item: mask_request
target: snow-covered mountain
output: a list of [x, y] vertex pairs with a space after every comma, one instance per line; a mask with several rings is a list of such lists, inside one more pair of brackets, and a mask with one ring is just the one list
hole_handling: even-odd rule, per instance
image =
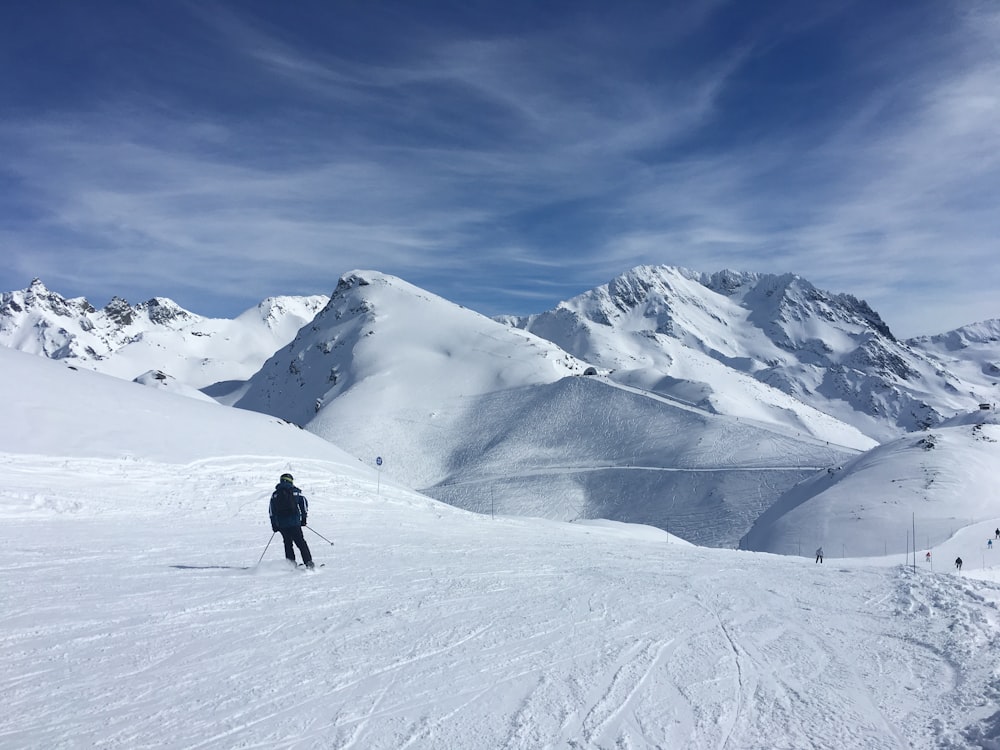
[[569, 352], [611, 371], [614, 379], [691, 400], [723, 413], [738, 415], [748, 387], [744, 379], [731, 398], [734, 370], [772, 388], [754, 394], [755, 409], [765, 411], [800, 410], [805, 403], [880, 440], [937, 424], [950, 415], [973, 408], [991, 393], [980, 380], [965, 381], [919, 349], [897, 341], [881, 317], [866, 304], [850, 295], [824, 292], [798, 276], [727, 272], [707, 274], [669, 266], [640, 266], [541, 315], [500, 319], [556, 343]]
[[1000, 402], [1000, 319], [993, 319], [969, 325], [940, 335], [920, 337], [908, 340], [907, 344], [934, 362], [941, 372], [949, 373], [964, 383], [972, 384], [981, 403], [989, 403], [995, 408]]
[[699, 543], [732, 546], [775, 496], [820, 468], [837, 464], [875, 443], [855, 430], [817, 412], [812, 430], [801, 430], [796, 419], [767, 423], [715, 414], [697, 407], [584, 373], [591, 368], [548, 341], [492, 320], [382, 273], [358, 270], [342, 278], [325, 309], [290, 344], [265, 363], [236, 405], [292, 421], [369, 461], [383, 456], [385, 471], [398, 480], [459, 507], [560, 519], [606, 518], [644, 523], [666, 528]]
[[[998, 354], [995, 322], [900, 344], [875, 312], [852, 296], [824, 293], [798, 277], [725, 272], [708, 275], [666, 266], [639, 267], [540, 316], [491, 320], [393, 277], [369, 270], [344, 275], [331, 297], [272, 298], [234, 320], [204, 319], [161, 297], [134, 307], [117, 298], [102, 310], [48, 291], [40, 281], [0, 298], [0, 340], [8, 346], [179, 393], [264, 412], [303, 426], [369, 463], [382, 456], [386, 474], [464, 509], [524, 514], [566, 520], [602, 517], [653, 524], [706, 544], [732, 546], [773, 501], [816, 470], [834, 467], [911, 427], [939, 424], [948, 415], [971, 410], [994, 393]], [[724, 463], [702, 450], [713, 445], [728, 445]]]
[[[968, 325], [946, 333], [930, 336], [918, 337], [908, 340], [908, 344], [932, 351], [949, 352], [958, 358], [966, 358], [979, 359], [969, 355], [985, 351], [996, 357], [996, 348], [1000, 343], [1000, 319], [992, 319]], [[994, 366], [989, 369], [993, 376], [1000, 377], [1000, 368]]]
[[392, 462], [392, 472], [414, 486], [424, 486], [446, 477], [456, 441], [455, 430], [481, 395], [514, 388], [548, 383], [585, 371], [586, 365], [549, 342], [502, 325], [391, 276], [373, 271], [355, 271], [342, 277], [325, 308], [289, 344], [274, 354], [251, 380], [237, 406], [272, 414], [297, 423], [370, 461], [382, 453]]
[[[275, 418], [204, 402], [0, 348], [0, 466], [0, 570], [3, 574], [0, 638], [0, 748], [37, 750], [60, 747], [237, 747], [508, 750], [527, 748], [810, 748], [817, 750], [932, 748], [980, 750], [1000, 745], [995, 651], [1000, 644], [1000, 565], [984, 547], [986, 533], [1000, 523], [996, 507], [966, 504], [993, 491], [995, 474], [975, 473], [976, 483], [943, 483], [935, 500], [968, 517], [967, 524], [912, 572], [900, 554], [869, 560], [845, 558], [828, 544], [826, 564], [808, 558], [693, 547], [650, 527], [472, 515], [409, 491], [308, 432]], [[307, 537], [321, 569], [303, 573], [285, 564], [280, 538], [270, 540], [266, 501], [278, 475], [290, 470], [311, 501]], [[899, 494], [898, 519], [867, 514], [856, 523], [874, 538], [896, 538], [901, 550], [911, 513], [927, 500], [914, 492]], [[967, 455], [940, 445], [898, 452], [896, 471], [918, 477], [927, 455], [937, 456], [941, 476], [961, 474]], [[883, 491], [883, 479], [859, 467], [854, 492], [872, 498]], [[733, 446], [718, 442], [700, 447], [707, 463], [723, 465]], [[960, 576], [949, 563], [959, 553], [967, 561]]]
[[[0, 294], [0, 345], [131, 380], [151, 370], [160, 371], [195, 389], [226, 381], [245, 381], [275, 350], [288, 342], [326, 303], [327, 297], [271, 297], [232, 320], [205, 318], [185, 310], [167, 298], [155, 298], [135, 306], [116, 296], [102, 309], [96, 309], [84, 298], [65, 299], [36, 278], [27, 289]], [[223, 384], [216, 389], [221, 396], [228, 390]]]

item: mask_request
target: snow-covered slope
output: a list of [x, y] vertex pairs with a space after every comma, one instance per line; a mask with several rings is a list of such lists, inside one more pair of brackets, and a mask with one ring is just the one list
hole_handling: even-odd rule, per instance
[[[828, 552], [864, 556], [905, 551], [907, 539], [912, 550], [914, 526], [917, 546], [925, 549], [942, 545], [961, 529], [983, 521], [988, 526], [1000, 511], [996, 495], [996, 479], [1000, 474], [1000, 429], [995, 411], [978, 411], [949, 420], [930, 431], [902, 436], [832, 470], [821, 473], [786, 493], [762, 515], [741, 543], [745, 548], [787, 554], [808, 553], [823, 544]], [[991, 525], [973, 548], [966, 548], [967, 555], [985, 545], [986, 535], [993, 536]]]
[[562, 520], [602, 517], [656, 525], [700, 543], [732, 546], [772, 498], [817, 469], [841, 462], [872, 442], [846, 426], [824, 433], [845, 438], [846, 447], [796, 432], [791, 421], [780, 428], [725, 417], [592, 376], [580, 376], [587, 366], [549, 342], [457, 306], [388, 275], [356, 271], [343, 278], [326, 309], [287, 346], [265, 364], [237, 405], [290, 419], [369, 462], [382, 456], [386, 472], [400, 481], [460, 507], [488, 513], [491, 509]]
[[[641, 266], [537, 316], [501, 319], [555, 342], [572, 354], [614, 371], [613, 378], [653, 387], [664, 394], [693, 392], [721, 412], [741, 416], [740, 398], [727, 401], [722, 394], [747, 391], [754, 410], [777, 422], [792, 417], [810, 427], [816, 421], [802, 415], [801, 402], [851, 425], [877, 439], [887, 439], [905, 431], [936, 424], [943, 418], [972, 407], [983, 396], [976, 382], [968, 383], [941, 368], [917, 350], [897, 341], [881, 318], [867, 304], [849, 295], [825, 293], [798, 276], [726, 272], [707, 274], [669, 266]], [[733, 371], [747, 375], [772, 388], [751, 390]]]
[[600, 378], [570, 377], [551, 384], [508, 390], [479, 398], [449, 433], [454, 437], [448, 475], [423, 491], [457, 506], [484, 513], [496, 511], [556, 519], [607, 518], [656, 526], [703, 545], [731, 547], [759, 514], [785, 489], [813, 474], [817, 468], [835, 465], [855, 454], [845, 448], [737, 419], [717, 415]]
[[257, 456], [268, 459], [290, 456], [337, 461], [341, 466], [360, 466], [359, 462], [331, 444], [278, 418], [237, 410], [109, 376], [0, 348], [0, 393], [5, 394], [3, 412], [6, 429], [0, 431], [0, 452], [86, 458], [188, 462], [207, 456]]
[[179, 307], [169, 299], [156, 298], [134, 306], [117, 297], [99, 311], [83, 298], [67, 299], [47, 289], [37, 278], [26, 290], [0, 294], [0, 345], [37, 355], [66, 360], [83, 367], [130, 380], [150, 370], [159, 370], [196, 389], [223, 381], [240, 381], [248, 379], [275, 350], [288, 342], [326, 303], [326, 297], [270, 297], [233, 320], [204, 318]]
[[[893, 557], [879, 563], [829, 559], [823, 566], [798, 558], [690, 547], [652, 529], [474, 516], [400, 488], [318, 438], [273, 418], [204, 403], [15, 352], [0, 350], [0, 466], [0, 574], [3, 578], [0, 618], [0, 748], [15, 750], [86, 747], [230, 748], [234, 747], [509, 750], [525, 748], [809, 748], [813, 749], [994, 748], [1000, 741], [997, 705], [1000, 586], [982, 581], [997, 572], [972, 558], [963, 575], [927, 564], [912, 574]], [[285, 566], [280, 541], [268, 542], [267, 498], [277, 474], [290, 469], [310, 499], [309, 543], [323, 568], [308, 574]]]

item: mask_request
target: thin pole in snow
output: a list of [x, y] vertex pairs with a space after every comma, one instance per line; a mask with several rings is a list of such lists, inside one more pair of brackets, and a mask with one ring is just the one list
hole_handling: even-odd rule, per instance
[[277, 532], [273, 532], [271, 538], [269, 538], [268, 542], [264, 549], [264, 550], [255, 567], [259, 566], [270, 544]]
[[913, 564], [912, 569], [915, 574], [916, 568], [916, 561], [915, 538], [915, 513], [911, 513], [911, 519], [913, 534], [914, 543], [913, 556]]
[[310, 526], [306, 526], [306, 528], [311, 531], [322, 539], [327, 542], [332, 546], [334, 546], [334, 542], [330, 540], [323, 535], [318, 532]]

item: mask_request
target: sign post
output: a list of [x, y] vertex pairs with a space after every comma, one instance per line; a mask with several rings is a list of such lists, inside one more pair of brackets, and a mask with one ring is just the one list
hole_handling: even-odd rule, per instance
[[383, 463], [383, 460], [381, 456], [377, 456], [376, 459], [376, 464], [378, 468], [377, 481], [377, 496], [380, 496], [380, 477], [381, 467]]

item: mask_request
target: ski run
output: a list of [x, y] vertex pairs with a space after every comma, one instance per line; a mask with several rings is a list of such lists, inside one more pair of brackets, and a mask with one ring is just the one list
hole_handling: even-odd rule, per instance
[[[4, 430], [0, 436], [0, 592], [0, 748], [12, 750], [75, 748], [322, 748], [353, 749], [640, 748], [830, 748], [996, 748], [1000, 743], [1000, 588], [986, 542], [998, 519], [966, 525], [914, 566], [901, 555], [844, 559], [831, 547], [823, 564], [813, 562], [811, 545], [798, 556], [696, 547], [655, 528], [602, 521], [570, 522], [469, 513], [419, 495], [328, 443], [278, 419], [184, 398], [13, 352], [1, 352]], [[290, 471], [310, 502], [308, 541], [320, 570], [301, 575], [286, 564], [277, 537], [268, 547], [267, 501], [280, 473]], [[957, 548], [966, 551], [961, 575], [950, 565]]]

